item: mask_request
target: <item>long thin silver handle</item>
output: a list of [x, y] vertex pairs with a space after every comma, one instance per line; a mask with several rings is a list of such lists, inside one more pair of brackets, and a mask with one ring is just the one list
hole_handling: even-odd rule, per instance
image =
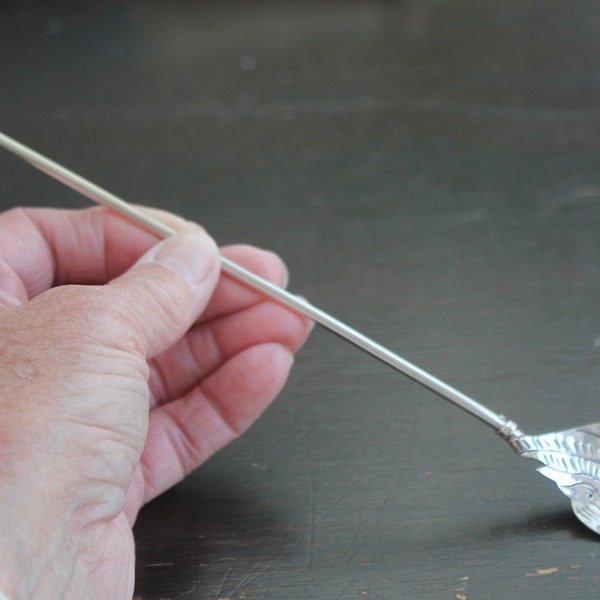
[[[471, 414], [499, 432], [512, 424], [507, 420], [471, 398], [374, 341], [356, 330], [302, 299], [258, 276], [224, 257], [220, 257], [222, 270], [242, 282], [300, 313], [388, 365], [404, 374]], [[144, 213], [120, 198], [0, 132], [0, 146], [19, 156], [37, 168], [94, 201], [100, 204], [111, 207], [131, 220], [161, 237], [173, 235], [175, 231]]]

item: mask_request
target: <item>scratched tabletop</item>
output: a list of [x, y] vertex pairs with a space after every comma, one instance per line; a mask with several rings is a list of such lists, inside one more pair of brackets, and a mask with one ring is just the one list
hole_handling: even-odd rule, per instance
[[[130, 200], [166, 208], [201, 222], [221, 243], [246, 242], [276, 250], [289, 264], [292, 290], [520, 425], [528, 433], [542, 433], [600, 421], [600, 7], [595, 0], [460, 0], [241, 2], [170, 2], [4, 3], [0, 9], [0, 129]], [[134, 529], [137, 547], [136, 599], [330, 599], [593, 599], [600, 585], [600, 539], [580, 525], [556, 485], [536, 473], [536, 463], [516, 455], [490, 428], [318, 327], [298, 357], [286, 389], [247, 434], [212, 458], [185, 481], [144, 508]], [[0, 205], [88, 206], [87, 201], [5, 154], [0, 157]]]

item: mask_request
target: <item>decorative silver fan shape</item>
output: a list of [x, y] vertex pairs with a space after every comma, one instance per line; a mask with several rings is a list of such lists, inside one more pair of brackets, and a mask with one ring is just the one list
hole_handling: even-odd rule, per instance
[[592, 424], [575, 429], [533, 436], [524, 435], [507, 439], [520, 455], [533, 459], [546, 465], [537, 469], [541, 474], [555, 482], [558, 487], [571, 501], [573, 510], [578, 519], [596, 533], [600, 533], [600, 424]]

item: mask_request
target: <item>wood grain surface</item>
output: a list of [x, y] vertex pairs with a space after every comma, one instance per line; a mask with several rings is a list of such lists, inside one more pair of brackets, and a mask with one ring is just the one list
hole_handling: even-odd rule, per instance
[[[600, 5], [595, 1], [521, 0], [392, 0], [364, 2], [171, 2], [5, 3], [0, 10], [0, 129], [130, 200], [166, 208], [203, 223], [222, 244], [244, 241], [277, 250], [290, 266], [291, 289], [536, 434], [600, 420]], [[600, 539], [582, 528], [555, 485], [536, 474], [534, 463], [518, 457], [487, 427], [327, 333], [315, 329], [279, 399], [250, 431], [141, 513], [135, 529], [138, 556], [136, 599], [391, 600], [417, 598], [470, 600], [528, 598], [585, 600], [596, 596], [600, 579]], [[0, 157], [0, 205], [86, 206], [88, 202], [6, 155]]]

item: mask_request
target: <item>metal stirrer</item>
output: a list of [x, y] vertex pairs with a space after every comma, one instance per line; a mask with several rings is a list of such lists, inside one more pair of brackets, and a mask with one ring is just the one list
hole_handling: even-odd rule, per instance
[[[535, 459], [545, 465], [537, 470], [556, 483], [559, 488], [571, 501], [574, 513], [590, 529], [600, 534], [600, 423], [565, 431], [534, 436], [526, 435], [520, 431], [515, 423], [496, 413], [342, 322], [304, 300], [256, 275], [221, 255], [221, 269], [229, 275], [310, 319], [426, 387], [493, 428], [520, 455]], [[0, 146], [19, 156], [40, 170], [98, 203], [113, 208], [130, 220], [163, 238], [175, 234], [174, 230], [144, 213], [118, 197], [0, 132]]]

